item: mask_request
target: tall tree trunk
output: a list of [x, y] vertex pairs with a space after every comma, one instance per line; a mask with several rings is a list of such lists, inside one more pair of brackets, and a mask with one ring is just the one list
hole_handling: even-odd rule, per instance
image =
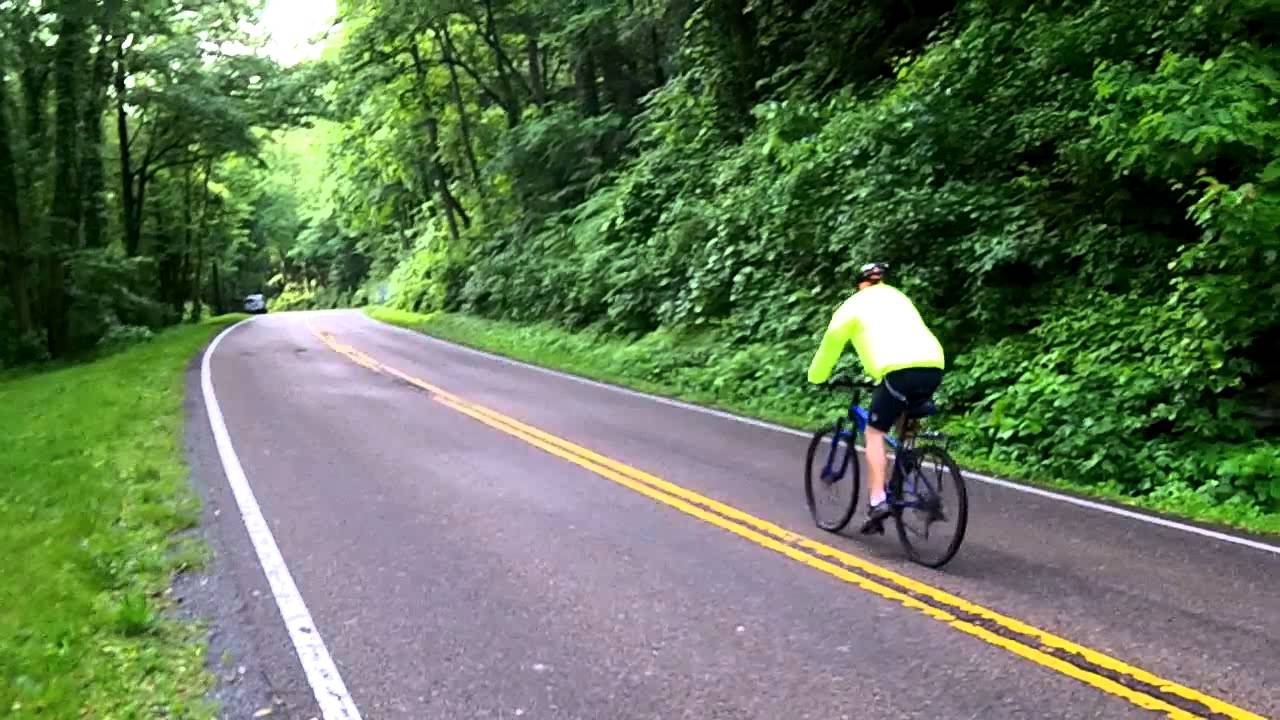
[[750, 110], [757, 94], [756, 85], [762, 74], [759, 48], [757, 46], [757, 16], [752, 10], [753, 3], [743, 0], [710, 0], [706, 6], [708, 19], [714, 24], [724, 40], [726, 46], [721, 51], [725, 65], [732, 69], [732, 82], [726, 84], [725, 90], [729, 96], [722, 99], [739, 118], [750, 118]]
[[26, 163], [29, 167], [36, 167], [42, 164], [44, 159], [47, 139], [46, 128], [46, 116], [47, 80], [49, 76], [49, 69], [46, 65], [34, 62], [32, 58], [24, 58], [28, 65], [21, 71], [21, 81], [25, 114], [25, 149], [27, 154]]
[[543, 78], [542, 57], [540, 52], [538, 36], [536, 32], [530, 31], [526, 37], [526, 47], [529, 81], [534, 104], [540, 107], [546, 103], [545, 88]]
[[145, 162], [136, 172], [136, 185], [131, 184], [135, 189], [133, 193], [133, 206], [130, 213], [130, 217], [125, 219], [128, 232], [126, 238], [126, 252], [130, 257], [137, 256], [141, 251], [142, 233], [145, 219], [146, 195], [149, 184], [150, 172], [149, 166]]
[[191, 262], [191, 250], [190, 245], [184, 245], [179, 251], [174, 254], [175, 258], [172, 269], [170, 294], [176, 322], [182, 322], [185, 318], [185, 306], [189, 285], [188, 280]]
[[545, 46], [540, 49], [541, 55], [541, 66], [543, 70], [543, 84], [542, 93], [544, 98], [549, 98], [559, 79], [559, 74], [561, 67], [559, 60], [554, 63], [550, 63], [551, 54]]
[[82, 121], [84, 142], [82, 150], [81, 172], [84, 194], [84, 242], [87, 247], [98, 248], [104, 244], [102, 235], [105, 221], [105, 177], [101, 152], [103, 140], [103, 117], [107, 97], [106, 92], [111, 66], [108, 42], [108, 31], [105, 26], [101, 33], [91, 75], [91, 86], [87, 91]]
[[598, 58], [603, 77], [603, 87], [610, 103], [614, 109], [626, 116], [632, 116], [636, 109], [636, 103], [642, 92], [631, 70], [626, 52], [618, 45], [616, 38], [610, 37], [598, 45], [593, 52]]
[[116, 66], [113, 81], [116, 99], [116, 120], [119, 150], [121, 186], [121, 199], [125, 252], [128, 257], [136, 257], [141, 251], [142, 231], [145, 218], [144, 212], [147, 186], [152, 174], [150, 153], [145, 153], [140, 166], [135, 167], [131, 144], [133, 140], [130, 131], [126, 109], [127, 88], [126, 83], [128, 72], [123, 43], [121, 39], [116, 45]]
[[[23, 118], [23, 135], [14, 138], [17, 187], [23, 191], [18, 198], [24, 224], [26, 263], [36, 263], [37, 251], [42, 250], [48, 219], [43, 190], [47, 190], [49, 163], [48, 95], [52, 52], [32, 38], [22, 57], [23, 67], [20, 80], [22, 92]], [[32, 326], [43, 325], [41, 310], [41, 282], [28, 264], [24, 281], [28, 289], [27, 297], [32, 316]], [[13, 118], [13, 131], [17, 130], [18, 119]], [[35, 35], [36, 31], [33, 27], [30, 32]]]
[[470, 219], [450, 188], [450, 180], [447, 167], [442, 160], [439, 145], [439, 121], [434, 115], [426, 85], [426, 70], [420, 54], [416, 46], [410, 46], [409, 53], [413, 61], [422, 99], [428, 143], [428, 167], [425, 173], [429, 184], [438, 195], [449, 226], [452, 239], [456, 242], [459, 238], [457, 223], [459, 217], [464, 226], [470, 227]]
[[181, 322], [184, 311], [190, 285], [188, 281], [191, 251], [193, 242], [194, 230], [193, 186], [194, 180], [193, 175], [194, 169], [191, 165], [186, 167], [183, 177], [184, 188], [183, 227], [183, 244], [177, 271], [174, 279], [173, 300], [175, 308]]
[[6, 84], [0, 81], [0, 263], [7, 281], [10, 302], [13, 308], [15, 329], [20, 336], [25, 336], [32, 331], [33, 325], [27, 284], [29, 259], [26, 246], [25, 229], [19, 196], [18, 165], [12, 142], [13, 134], [9, 116], [9, 102]]
[[196, 243], [196, 256], [194, 272], [192, 277], [190, 294], [193, 306], [192, 313], [192, 322], [199, 323], [202, 318], [202, 306], [201, 291], [202, 283], [205, 245], [203, 236], [197, 236]]
[[455, 212], [461, 212], [461, 207], [450, 191], [439, 160], [438, 135], [438, 121], [432, 117], [427, 119], [428, 143], [428, 149], [432, 157], [432, 182], [436, 187], [449, 230], [451, 239], [456, 248], [460, 239], [458, 224]]
[[121, 187], [122, 214], [124, 234], [124, 245], [126, 256], [133, 257], [138, 254], [141, 236], [141, 200], [136, 196], [135, 179], [139, 173], [133, 166], [130, 132], [126, 110], [126, 85], [127, 67], [122, 41], [116, 41], [116, 64], [113, 82], [116, 100], [116, 121], [119, 151]]
[[180, 234], [181, 217], [172, 217], [181, 211], [163, 203], [154, 203], [148, 211], [150, 224], [153, 231], [149, 239], [148, 255], [155, 258], [155, 276], [158, 288], [158, 301], [170, 309], [172, 322], [181, 322], [185, 288], [182, 277], [185, 249], [181, 244], [187, 239]]
[[202, 315], [202, 304], [201, 291], [203, 280], [203, 271], [206, 240], [209, 229], [209, 207], [211, 194], [209, 186], [212, 169], [212, 160], [208, 160], [205, 164], [203, 175], [203, 200], [198, 231], [195, 235], [196, 251], [196, 258], [190, 293], [193, 306], [193, 322], [200, 322]]
[[497, 73], [500, 89], [509, 100], [510, 113], [514, 114], [514, 122], [518, 125], [521, 119], [522, 109], [522, 98], [516, 86], [516, 80], [520, 81], [526, 91], [532, 96], [532, 90], [525, 84], [525, 80], [503, 47], [501, 34], [497, 26], [492, 0], [484, 0], [485, 16], [483, 28], [479, 21], [475, 22], [481, 38], [490, 48]]
[[514, 128], [520, 124], [522, 117], [522, 110], [521, 103], [510, 74], [497, 59], [499, 49], [493, 48], [495, 61], [498, 65], [498, 72], [497, 79], [500, 92], [507, 98], [508, 126]]
[[106, 209], [105, 196], [105, 180], [101, 152], [101, 127], [88, 127], [85, 139], [81, 170], [84, 189], [84, 206], [82, 210], [84, 226], [83, 234], [85, 246], [91, 248], [101, 248], [105, 243], [103, 236]]
[[[453, 53], [452, 42], [441, 42], [441, 52], [450, 77], [450, 95], [459, 115], [459, 129], [463, 144], [464, 153], [473, 181], [479, 190], [481, 186], [481, 179], [472, 139], [471, 119], [463, 97]], [[441, 32], [437, 31], [437, 36], [441, 36]]]
[[212, 262], [211, 271], [212, 300], [213, 306], [211, 311], [215, 314], [221, 314], [224, 310], [224, 305], [222, 293], [220, 273], [220, 267], [218, 259], [215, 257]]
[[580, 53], [574, 67], [575, 84], [577, 89], [582, 112], [586, 117], [593, 117], [599, 115], [601, 110], [597, 81], [597, 75], [594, 55], [590, 49], [583, 49]]
[[70, 349], [69, 299], [66, 281], [68, 255], [80, 247], [83, 203], [78, 173], [81, 155], [79, 142], [81, 85], [80, 76], [87, 52], [85, 15], [89, 5], [83, 1], [69, 0], [61, 5], [63, 15], [54, 54], [53, 71], [56, 96], [55, 115], [54, 159], [55, 179], [50, 218], [49, 249], [43, 256], [44, 304], [48, 349], [52, 357], [64, 356]]
[[666, 72], [663, 64], [662, 49], [662, 45], [658, 28], [655, 22], [650, 29], [651, 58], [651, 62], [654, 75], [653, 80], [654, 83], [653, 88], [661, 88], [666, 82]]

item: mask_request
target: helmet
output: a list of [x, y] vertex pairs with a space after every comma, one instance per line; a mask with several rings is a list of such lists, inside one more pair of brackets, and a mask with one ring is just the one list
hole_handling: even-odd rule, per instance
[[877, 282], [881, 281], [888, 271], [888, 267], [887, 263], [873, 262], [862, 265], [855, 280], [859, 283], [866, 281]]

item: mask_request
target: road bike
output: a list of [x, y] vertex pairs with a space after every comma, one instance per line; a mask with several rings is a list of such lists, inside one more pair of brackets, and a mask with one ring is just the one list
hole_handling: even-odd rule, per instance
[[[886, 434], [885, 441], [893, 455], [893, 466], [886, 490], [899, 539], [910, 561], [932, 568], [941, 567], [952, 559], [962, 543], [967, 525], [967, 493], [962, 473], [946, 449], [947, 439], [942, 432], [919, 432], [920, 421], [937, 413], [937, 406], [931, 400], [911, 405], [898, 425], [898, 436]], [[818, 528], [835, 533], [841, 532], [852, 518], [859, 501], [860, 471], [855, 440], [865, 434], [869, 412], [858, 404], [860, 390], [874, 388], [873, 383], [840, 378], [827, 384], [828, 389], [848, 388], [854, 391], [847, 413], [831, 426], [815, 431], [807, 452], [805, 476], [806, 501]], [[954, 528], [950, 540], [943, 540], [941, 552], [931, 553], [926, 551], [934, 524], [949, 524]], [[836, 501], [836, 511], [830, 520], [820, 512], [819, 500], [830, 497], [842, 490], [849, 498]], [[885, 532], [881, 523], [864, 528], [864, 532]], [[943, 493], [948, 477], [954, 489]], [[921, 521], [923, 529], [917, 529], [912, 520]], [[820, 452], [825, 440], [828, 447]]]

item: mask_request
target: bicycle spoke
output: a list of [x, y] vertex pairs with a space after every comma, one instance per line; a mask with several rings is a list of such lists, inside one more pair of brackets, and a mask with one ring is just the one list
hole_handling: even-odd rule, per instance
[[928, 527], [929, 523], [926, 523], [923, 531], [918, 531], [909, 525], [905, 527], [906, 531], [922, 539], [927, 540], [928, 538]]
[[911, 472], [902, 482], [902, 499], [910, 508], [899, 516], [898, 528], [900, 537], [913, 561], [932, 567], [938, 567], [951, 559], [963, 538], [966, 522], [967, 502], [963, 480], [954, 464], [942, 449], [929, 447], [921, 449], [916, 457], [912, 457]]
[[834, 432], [829, 429], [815, 434], [811, 442], [807, 460], [806, 477], [806, 492], [809, 508], [815, 522], [820, 528], [833, 532], [839, 532], [849, 521], [856, 506], [859, 482], [857, 459], [851, 446], [852, 435]]

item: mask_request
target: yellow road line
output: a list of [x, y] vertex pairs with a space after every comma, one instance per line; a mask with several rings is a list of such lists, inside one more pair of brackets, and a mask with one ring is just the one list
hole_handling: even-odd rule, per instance
[[[1007, 637], [950, 613], [947, 608], [981, 619], [1028, 638], [1045, 648], [1071, 653], [1092, 665], [1130, 678], [1170, 696], [1193, 702], [1215, 715], [1242, 720], [1263, 720], [1260, 716], [1029, 625], [843, 551], [785, 529], [780, 526], [637, 469], [492, 410], [466, 401], [457, 395], [387, 365], [317, 329], [308, 321], [309, 328], [327, 345], [363, 367], [392, 376], [428, 392], [443, 405], [664, 504], [887, 599], [893, 600], [945, 623], [965, 633], [1147, 709], [1163, 712], [1173, 719], [1199, 717], [1156, 696], [1137, 690], [1089, 669], [1079, 667], [1028, 643]], [[899, 587], [901, 591], [865, 576], [873, 576]], [[911, 594], [933, 600], [933, 605]]]
[[1143, 708], [1165, 712], [1169, 718], [1192, 718], [1196, 716], [1150, 696], [1133, 690], [1105, 677], [1081, 669], [1036, 649], [1000, 636], [904, 593], [787, 545], [774, 538], [723, 518], [678, 498], [663, 493], [645, 484], [573, 454], [489, 417], [469, 407], [450, 400], [440, 400], [442, 404], [486, 424], [516, 437], [555, 456], [591, 471], [657, 501], [858, 587], [921, 612], [978, 638], [1013, 651], [1021, 656], [1075, 678], [1104, 691], [1122, 697]]

